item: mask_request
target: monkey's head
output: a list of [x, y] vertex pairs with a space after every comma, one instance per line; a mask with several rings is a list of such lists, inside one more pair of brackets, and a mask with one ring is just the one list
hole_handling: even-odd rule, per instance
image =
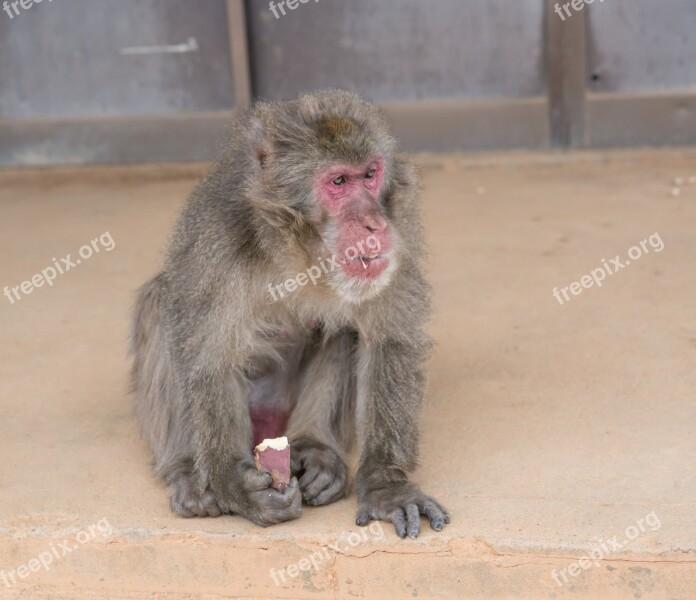
[[252, 196], [263, 199], [262, 205], [266, 220], [285, 232], [285, 237], [303, 248], [309, 268], [315, 265], [322, 269], [321, 280], [342, 298], [351, 302], [359, 302], [375, 295], [387, 286], [398, 265], [400, 241], [389, 203], [394, 195], [394, 157], [395, 143], [378, 109], [351, 93], [339, 91], [327, 91], [301, 97], [293, 102], [255, 105], [251, 128], [252, 154], [258, 187]]

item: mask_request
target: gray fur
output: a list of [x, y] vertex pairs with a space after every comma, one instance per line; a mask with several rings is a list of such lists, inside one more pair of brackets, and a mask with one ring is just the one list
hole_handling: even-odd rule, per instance
[[[422, 272], [422, 234], [416, 202], [417, 185], [414, 169], [395, 153], [395, 144], [378, 109], [351, 93], [327, 90], [284, 103], [257, 103], [236, 120], [222, 158], [193, 193], [175, 228], [162, 272], [142, 287], [136, 303], [131, 341], [133, 381], [139, 419], [155, 459], [155, 471], [171, 488], [172, 509], [185, 517], [237, 513], [263, 526], [300, 516], [302, 493], [307, 504], [325, 504], [346, 495], [348, 488], [346, 454], [356, 439], [361, 455], [356, 476], [360, 525], [372, 518], [392, 520], [399, 534], [417, 535], [416, 516], [426, 514], [436, 530], [449, 520], [445, 510], [407, 481], [407, 474], [417, 464], [418, 420], [425, 384], [421, 365], [431, 345], [422, 327], [428, 316], [430, 291]], [[349, 289], [345, 281], [326, 276], [315, 286], [307, 286], [273, 303], [266, 288], [306, 270], [330, 245], [332, 224], [319, 225], [314, 215], [315, 201], [310, 183], [317, 172], [338, 161], [358, 164], [372, 155], [384, 156], [383, 212], [394, 234], [393, 273], [384, 285]], [[251, 454], [252, 431], [248, 405], [250, 383], [259, 376], [274, 377], [273, 384], [259, 389], [276, 389], [279, 382], [293, 382], [288, 389], [293, 468], [299, 478], [282, 493], [269, 489], [270, 475], [256, 471]], [[307, 324], [317, 319], [322, 325], [314, 331]]]

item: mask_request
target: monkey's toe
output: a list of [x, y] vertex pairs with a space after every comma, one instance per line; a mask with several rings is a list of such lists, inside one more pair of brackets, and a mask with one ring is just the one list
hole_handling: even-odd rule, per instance
[[210, 491], [207, 491], [201, 494], [194, 490], [188, 481], [184, 481], [176, 485], [170, 499], [171, 508], [174, 512], [183, 517], [189, 518], [194, 517], [215, 517], [220, 516], [222, 512], [218, 504]]

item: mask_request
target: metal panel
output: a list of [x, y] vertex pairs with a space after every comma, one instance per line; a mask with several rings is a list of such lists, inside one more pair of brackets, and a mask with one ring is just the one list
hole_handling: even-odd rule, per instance
[[587, 121], [588, 139], [593, 147], [656, 145], [689, 145], [696, 144], [696, 94], [633, 93], [631, 94], [590, 94], [587, 99]]
[[354, 90], [377, 101], [477, 98], [492, 96], [524, 97], [545, 95], [543, 45], [544, 3], [540, 0], [403, 0], [329, 0], [301, 3], [295, 1], [296, 8], [274, 17], [266, 1], [248, 2], [253, 85], [256, 95], [271, 99], [288, 98], [308, 89], [335, 87]]
[[0, 165], [20, 165], [31, 166], [61, 164], [92, 164], [195, 161], [210, 160], [216, 155], [216, 144], [222, 141], [234, 112], [222, 111], [210, 113], [185, 113], [170, 116], [106, 118], [63, 120], [20, 120], [12, 119], [0, 120]]
[[159, 114], [230, 109], [234, 103], [234, 86], [230, 72], [226, 8], [225, 0], [206, 0], [197, 4], [184, 0], [61, 0], [50, 3], [44, 0], [10, 19], [3, 11], [0, 16], [0, 117], [24, 118], [37, 117], [41, 118]]
[[541, 97], [525, 99], [489, 99], [477, 101], [440, 100], [419, 102], [387, 103], [382, 105], [393, 126], [402, 150], [411, 151], [460, 151], [491, 150], [503, 148], [545, 148], [549, 146], [549, 123], [546, 98]]
[[594, 2], [589, 11], [590, 29], [589, 40], [590, 90], [597, 93], [604, 92], [650, 91], [683, 89], [696, 86], [696, 36], [693, 31], [696, 24], [696, 0], [608, 0], [602, 3]]

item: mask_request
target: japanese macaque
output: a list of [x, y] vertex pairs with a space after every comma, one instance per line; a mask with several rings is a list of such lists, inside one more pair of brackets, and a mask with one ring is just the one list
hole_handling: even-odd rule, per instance
[[[133, 381], [139, 418], [155, 459], [155, 471], [170, 486], [172, 510], [185, 517], [235, 513], [264, 526], [300, 517], [303, 505], [324, 505], [345, 497], [349, 489], [349, 456], [356, 456], [354, 484], [358, 502], [357, 525], [365, 525], [371, 520], [390, 520], [400, 537], [419, 535], [422, 514], [438, 532], [450, 521], [447, 511], [408, 479], [417, 464], [418, 422], [425, 382], [422, 364], [432, 346], [422, 327], [429, 314], [430, 294], [421, 263], [424, 255], [414, 168], [395, 152], [395, 143], [378, 108], [346, 91], [324, 91], [286, 102], [254, 104], [235, 121], [225, 154], [194, 191], [175, 228], [163, 270], [139, 290], [132, 331]], [[286, 435], [290, 440], [293, 479], [282, 492], [271, 489], [271, 475], [256, 469], [251, 449], [263, 439]]]

